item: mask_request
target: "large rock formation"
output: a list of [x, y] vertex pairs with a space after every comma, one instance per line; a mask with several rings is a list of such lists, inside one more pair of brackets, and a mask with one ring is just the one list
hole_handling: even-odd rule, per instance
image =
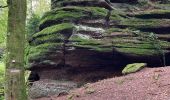
[[38, 33], [34, 34], [30, 43], [31, 46], [29, 56], [28, 56], [30, 64], [29, 69], [38, 73], [40, 79], [47, 78], [61, 80], [72, 80], [80, 82], [95, 81], [98, 79], [114, 75], [112, 70], [118, 69], [122, 69], [125, 65], [129, 63], [140, 62], [146, 63], [150, 66], [163, 66], [166, 62], [166, 64], [170, 64], [168, 60], [170, 57], [170, 9], [169, 4], [157, 4], [159, 3], [151, 4], [137, 4], [119, 3], [115, 3], [116, 1], [113, 0], [114, 3], [112, 3], [107, 0], [52, 0], [52, 10], [44, 14], [41, 20], [39, 28], [40, 30]]

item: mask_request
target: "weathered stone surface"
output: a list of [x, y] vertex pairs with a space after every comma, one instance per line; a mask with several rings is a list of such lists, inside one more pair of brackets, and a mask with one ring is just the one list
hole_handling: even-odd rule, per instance
[[42, 81], [34, 82], [33, 84], [29, 90], [29, 97], [33, 99], [37, 98], [44, 97], [52, 95], [68, 94], [70, 89], [76, 88], [77, 86], [77, 84], [69, 81], [63, 81], [47, 80], [40, 80]]
[[112, 7], [110, 4], [111, 2], [108, 0], [52, 0], [52, 8], [60, 7], [67, 6], [84, 6], [82, 7], [86, 6], [90, 6], [97, 7], [95, 6], [99, 7], [97, 6], [103, 7], [107, 9], [110, 9], [111, 11]]
[[[166, 60], [166, 65], [170, 64], [169, 60], [170, 56], [170, 36], [169, 38], [170, 30], [170, 8], [165, 4], [155, 4], [155, 6], [132, 5], [127, 3], [123, 3], [119, 4], [115, 3], [110, 4], [103, 0], [57, 0], [53, 2], [54, 6], [52, 7], [56, 8], [45, 14], [42, 18], [40, 24], [40, 32], [34, 34], [31, 43], [31, 47], [29, 57], [30, 66], [29, 69], [37, 71], [39, 73], [41, 73], [41, 69], [46, 70], [52, 68], [56, 70], [61, 69], [71, 69], [96, 68], [96, 74], [105, 68], [107, 69], [111, 67], [114, 69], [122, 69], [122, 67], [129, 63], [142, 62], [146, 63], [150, 66], [159, 66], [164, 65], [164, 60]], [[106, 6], [100, 5], [101, 1], [108, 5]], [[107, 7], [114, 5], [114, 9], [112, 10]], [[79, 74], [83, 71], [77, 71], [77, 74]], [[66, 78], [65, 79], [71, 80], [73, 79]], [[42, 73], [40, 79], [43, 75]], [[53, 79], [57, 77], [53, 77]]]

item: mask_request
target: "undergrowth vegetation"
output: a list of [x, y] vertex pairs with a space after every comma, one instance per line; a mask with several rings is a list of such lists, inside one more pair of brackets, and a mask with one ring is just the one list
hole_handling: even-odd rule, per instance
[[4, 79], [5, 67], [3, 62], [0, 62], [0, 100], [3, 100], [4, 98], [4, 81], [5, 83]]

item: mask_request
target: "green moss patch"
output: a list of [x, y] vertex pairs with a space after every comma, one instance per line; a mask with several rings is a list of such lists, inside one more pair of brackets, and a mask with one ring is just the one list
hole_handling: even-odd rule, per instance
[[110, 52], [112, 50], [113, 46], [111, 45], [107, 45], [100, 40], [92, 39], [82, 39], [81, 37], [77, 36], [76, 37], [72, 37], [68, 40], [70, 40], [72, 44], [69, 46], [80, 47], [88, 49], [97, 51], [102, 52]]
[[33, 35], [33, 39], [34, 38], [42, 36], [45, 36], [53, 34], [60, 33], [61, 31], [68, 30], [72, 30], [74, 28], [73, 24], [67, 23], [61, 23], [63, 24], [59, 24], [49, 27], [48, 27], [37, 33]]
[[168, 10], [152, 10], [150, 11], [146, 11], [140, 14], [136, 14], [135, 17], [146, 19], [148, 19], [153, 18], [151, 19], [155, 18], [159, 19], [166, 18], [170, 18], [170, 11]]
[[120, 12], [112, 11], [112, 13], [110, 17], [110, 20], [114, 22], [114, 26], [117, 26], [131, 29], [135, 30], [139, 30], [151, 28], [155, 28], [170, 27], [169, 22], [170, 24], [170, 11], [168, 10], [153, 10], [149, 11], [141, 12], [137, 14], [133, 14], [129, 16], [129, 15], [125, 13], [123, 15], [122, 12]]
[[132, 63], [134, 64], [129, 64], [123, 69], [122, 74], [127, 74], [136, 72], [147, 66], [147, 64], [145, 63]]
[[[30, 51], [29, 58], [34, 60], [39, 59], [47, 60], [48, 53], [50, 58], [54, 52], [55, 55], [57, 51], [62, 51], [61, 49], [63, 46], [64, 40], [67, 40], [66, 47], [72, 47], [103, 52], [118, 52], [125, 55], [134, 55], [138, 57], [143, 56], [157, 56], [162, 55], [167, 52], [170, 47], [170, 42], [161, 40], [158, 39], [154, 33], [148, 33], [151, 32], [156, 32], [158, 30], [161, 32], [164, 31], [163, 27], [170, 27], [169, 22], [170, 24], [170, 11], [166, 10], [162, 10], [142, 11], [136, 14], [126, 14], [130, 12], [124, 12], [124, 10], [118, 11], [112, 10], [109, 21], [107, 28], [105, 21], [108, 16], [108, 10], [104, 8], [100, 7], [85, 7], [69, 6], [64, 7], [59, 7], [55, 9], [44, 14], [45, 15], [41, 18], [40, 27], [41, 31], [33, 35], [32, 44]], [[129, 69], [126, 69], [130, 72], [136, 71], [140, 64], [131, 64]], [[98, 23], [103, 23], [99, 26], [97, 26]], [[57, 2], [66, 2], [61, 0]], [[144, 30], [144, 29], [152, 28], [149, 30]], [[77, 29], [75, 33], [74, 29]], [[99, 30], [101, 27], [102, 31]], [[137, 30], [141, 31], [135, 32]], [[84, 22], [87, 20], [87, 23]], [[140, 28], [144, 28], [143, 30]], [[159, 29], [161, 27], [161, 31]], [[80, 26], [82, 27], [75, 27]], [[163, 34], [165, 33], [158, 33]], [[66, 1], [69, 2], [69, 0]]]
[[62, 34], [58, 33], [55, 34], [48, 35], [46, 36], [38, 37], [35, 39], [34, 39], [32, 44], [37, 45], [45, 43], [49, 42], [47, 43], [52, 43], [59, 42], [57, 43], [65, 41], [64, 40], [64, 36]]
[[[147, 49], [156, 49], [156, 47], [154, 46], [157, 46], [152, 43], [153, 42], [147, 41], [149, 42], [145, 41], [139, 41], [137, 42], [136, 40], [136, 44], [134, 41], [130, 41], [130, 39], [128, 42], [128, 39], [126, 43], [126, 39], [124, 42], [122, 38], [122, 41], [120, 37], [119, 40], [121, 42], [114, 43], [113, 45], [117, 47], [121, 47], [132, 48]], [[158, 44], [161, 48], [162, 49], [170, 48], [170, 43], [165, 41], [160, 41], [159, 40], [160, 44]]]
[[28, 58], [31, 60], [36, 60], [41, 58], [42, 59], [47, 56], [44, 56], [49, 53], [56, 52], [56, 50], [61, 50], [63, 44], [61, 43], [44, 43], [46, 44], [42, 44], [37, 46], [31, 46], [29, 52]]
[[162, 27], [169, 26], [170, 20], [170, 19], [144, 19], [132, 18], [130, 19], [125, 19], [121, 21], [120, 25], [126, 26], [133, 29], [146, 28], [157, 28]]
[[154, 56], [158, 55], [161, 55], [159, 51], [155, 49], [145, 49], [135, 48], [131, 48], [123, 47], [125, 48], [121, 47], [123, 48], [114, 48], [119, 52], [120, 52], [124, 54], [134, 55], [139, 56], [151, 56], [156, 55]]
[[[154, 44], [154, 42], [144, 41], [139, 41], [138, 43], [132, 42], [134, 41], [128, 42], [124, 43], [126, 42], [124, 40], [123, 42], [113, 43], [114, 48], [119, 52], [132, 55], [139, 55], [144, 56], [161, 55], [164, 53], [166, 53], [166, 49], [170, 48], [169, 42], [160, 41], [160, 43], [158, 44]], [[121, 40], [120, 38], [119, 40]]]
[[5, 64], [2, 62], [0, 62], [0, 99], [3, 100], [5, 99], [3, 99], [4, 97], [4, 87], [5, 83], [4, 85], [5, 81], [4, 78], [5, 80]]
[[104, 18], [107, 14], [107, 10], [102, 8], [96, 7], [65, 7], [61, 8], [55, 9], [49, 12], [48, 12], [45, 14], [44, 15], [41, 20], [40, 25], [46, 22], [47, 21], [53, 20], [57, 21], [66, 20], [74, 21], [82, 18], [84, 19], [85, 18]]

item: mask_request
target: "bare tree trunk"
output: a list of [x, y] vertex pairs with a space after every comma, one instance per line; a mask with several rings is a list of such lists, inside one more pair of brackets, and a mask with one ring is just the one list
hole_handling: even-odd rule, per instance
[[6, 75], [5, 94], [5, 100], [27, 100], [26, 90], [24, 74], [24, 52], [25, 38], [25, 34], [26, 8], [26, 0], [7, 0], [9, 9], [8, 14], [8, 20], [7, 39], [7, 49], [6, 70]]

